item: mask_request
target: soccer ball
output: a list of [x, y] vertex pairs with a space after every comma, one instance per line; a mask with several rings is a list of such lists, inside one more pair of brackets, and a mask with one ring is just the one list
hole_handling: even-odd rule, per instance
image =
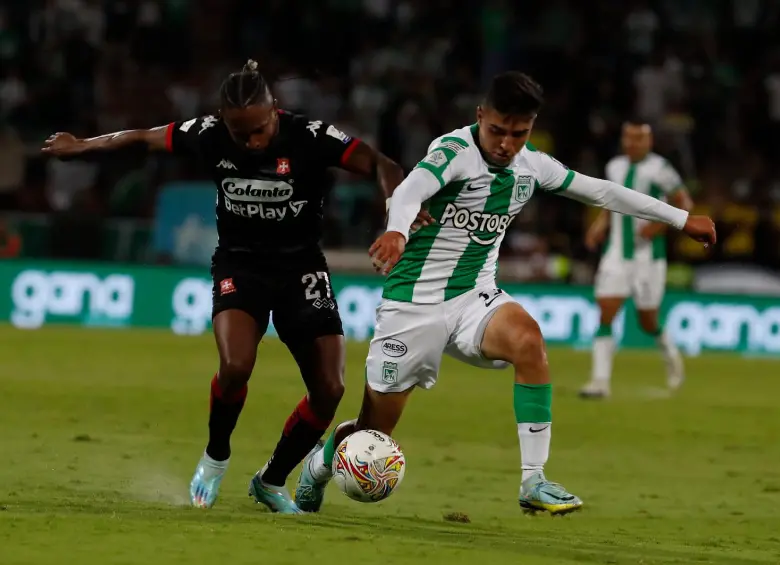
[[361, 502], [376, 502], [386, 499], [397, 487], [404, 478], [406, 465], [405, 457], [398, 444], [389, 436], [376, 430], [361, 430], [345, 438], [337, 448], [332, 464], [334, 480], [340, 490], [351, 499]]

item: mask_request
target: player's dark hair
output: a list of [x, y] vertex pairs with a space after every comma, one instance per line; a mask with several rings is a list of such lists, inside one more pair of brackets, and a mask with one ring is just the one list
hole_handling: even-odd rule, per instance
[[514, 116], [527, 116], [537, 114], [543, 103], [543, 88], [529, 76], [521, 72], [515, 71], [508, 71], [495, 76], [492, 80], [484, 100], [484, 105], [492, 108], [502, 114]]
[[273, 99], [268, 82], [258, 70], [258, 63], [250, 59], [240, 72], [231, 73], [223, 82], [220, 91], [221, 104], [223, 108], [244, 108], [257, 104], [271, 103]]

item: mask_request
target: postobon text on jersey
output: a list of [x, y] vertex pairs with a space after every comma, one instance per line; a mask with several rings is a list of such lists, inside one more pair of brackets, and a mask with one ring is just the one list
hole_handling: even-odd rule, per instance
[[447, 204], [439, 221], [444, 226], [450, 225], [455, 228], [469, 231], [469, 238], [476, 243], [482, 245], [491, 245], [505, 232], [515, 215], [511, 214], [492, 214], [460, 208], [451, 203]]

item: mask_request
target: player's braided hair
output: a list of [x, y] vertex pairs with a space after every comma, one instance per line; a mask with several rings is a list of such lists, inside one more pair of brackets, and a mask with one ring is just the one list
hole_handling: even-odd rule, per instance
[[485, 98], [485, 105], [491, 107], [502, 114], [517, 116], [527, 116], [537, 114], [543, 103], [543, 88], [529, 76], [517, 71], [510, 71], [495, 76], [492, 80]]
[[231, 73], [223, 82], [220, 91], [220, 96], [222, 107], [231, 108], [244, 108], [256, 104], [270, 103], [272, 99], [270, 88], [267, 81], [259, 71], [257, 62], [250, 58], [240, 72]]

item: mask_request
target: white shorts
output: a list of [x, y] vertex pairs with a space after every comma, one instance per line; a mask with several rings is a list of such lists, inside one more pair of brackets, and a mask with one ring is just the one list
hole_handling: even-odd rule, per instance
[[372, 389], [379, 392], [401, 392], [414, 386], [429, 389], [436, 383], [443, 353], [471, 365], [483, 368], [500, 369], [510, 365], [506, 362], [486, 359], [481, 352], [481, 343], [487, 324], [500, 306], [514, 301], [507, 293], [495, 288], [471, 290], [451, 300], [437, 304], [422, 304], [383, 300], [377, 309], [375, 332], [370, 344], [366, 364], [366, 381]]
[[632, 297], [636, 308], [640, 310], [651, 310], [658, 309], [663, 299], [665, 290], [667, 265], [666, 260], [624, 260], [606, 256], [600, 261], [595, 280], [595, 298], [603, 298], [616, 297], [625, 298]]

